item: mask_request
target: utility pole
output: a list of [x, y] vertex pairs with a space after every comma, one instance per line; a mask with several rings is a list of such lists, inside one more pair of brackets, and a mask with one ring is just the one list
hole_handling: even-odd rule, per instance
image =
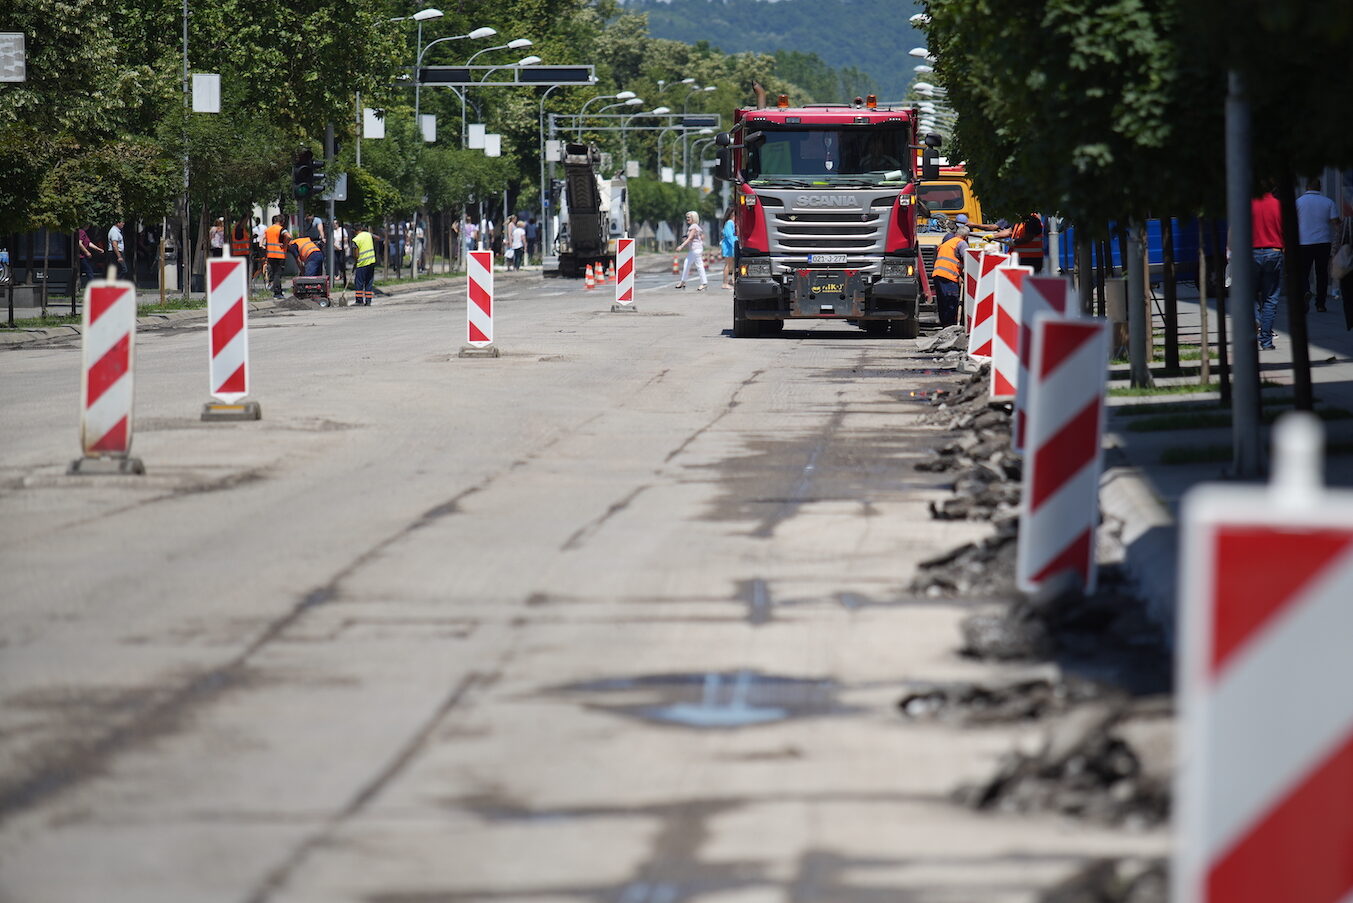
[[1257, 335], [1253, 313], [1254, 295], [1251, 189], [1252, 179], [1251, 132], [1251, 110], [1242, 73], [1234, 69], [1228, 74], [1228, 94], [1225, 102], [1227, 209], [1232, 265], [1231, 270], [1234, 313], [1231, 317], [1234, 358], [1233, 407], [1233, 477], [1252, 480], [1262, 474]]
[[189, 68], [188, 45], [189, 11], [188, 0], [183, 0], [182, 9], [183, 90], [184, 96], [184, 141], [181, 215], [181, 232], [179, 250], [179, 267], [180, 283], [179, 287], [183, 297], [188, 297], [190, 286], [190, 261], [188, 256], [189, 240], [189, 203], [190, 169], [188, 139], [188, 121], [192, 110]]
[[[331, 281], [334, 273], [335, 251], [335, 209], [334, 190], [331, 186], [327, 192], [328, 196], [327, 207], [327, 223], [326, 232], [327, 238], [325, 251], [326, 259], [326, 267], [325, 272]], [[329, 120], [326, 124], [324, 147], [325, 167], [326, 178], [331, 180], [335, 179], [333, 168], [335, 149], [335, 131], [333, 122]]]

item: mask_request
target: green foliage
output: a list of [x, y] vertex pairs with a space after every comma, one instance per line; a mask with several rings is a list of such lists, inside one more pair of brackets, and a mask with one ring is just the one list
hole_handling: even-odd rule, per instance
[[399, 211], [403, 198], [399, 191], [369, 170], [352, 165], [347, 167], [348, 177], [347, 200], [335, 203], [336, 215], [344, 221], [362, 224], [374, 224]]
[[1207, 103], [1208, 87], [1188, 74], [1186, 51], [1172, 38], [1180, 22], [1175, 0], [1026, 0], [1013, 6], [988, 0], [930, 0], [928, 35], [938, 80], [948, 89], [948, 100], [958, 115], [950, 157], [965, 160], [986, 208], [1011, 217], [1032, 210], [1060, 212], [1094, 227], [1111, 219], [1148, 216], [1154, 210], [1197, 211], [1220, 197], [1221, 106]]
[[673, 183], [666, 183], [649, 178], [628, 179], [628, 187], [631, 221], [635, 225], [645, 221], [655, 223], [663, 221], [673, 224], [680, 224], [687, 210], [700, 209], [700, 194], [698, 189], [683, 188]]
[[[903, 97], [917, 61], [906, 54], [911, 48], [924, 45], [924, 38], [913, 30], [907, 19], [917, 10], [917, 4], [903, 0], [727, 0], [632, 0], [626, 7], [647, 15], [651, 33], [660, 38], [696, 44], [704, 40], [728, 53], [775, 54], [778, 62], [780, 51], [818, 57], [824, 66], [840, 68], [841, 85], [807, 85], [795, 81], [807, 72], [791, 61], [789, 73], [776, 67], [774, 74], [812, 94], [815, 101], [843, 102], [858, 94], [877, 93], [883, 100]], [[769, 69], [758, 74], [769, 89]]]

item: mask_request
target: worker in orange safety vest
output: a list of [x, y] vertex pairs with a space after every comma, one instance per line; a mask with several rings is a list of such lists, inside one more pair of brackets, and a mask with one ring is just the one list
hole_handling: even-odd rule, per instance
[[270, 274], [271, 287], [275, 298], [279, 299], [283, 297], [281, 283], [287, 255], [287, 247], [292, 239], [285, 228], [283, 215], [278, 214], [273, 217], [272, 224], [265, 231], [265, 252]]
[[939, 323], [941, 327], [957, 324], [961, 302], [960, 289], [963, 271], [963, 253], [967, 248], [966, 238], [969, 233], [969, 226], [959, 224], [953, 237], [946, 240], [939, 246], [932, 274], [936, 286]]
[[1011, 253], [1016, 255], [1021, 265], [1030, 266], [1036, 274], [1042, 272], [1044, 256], [1043, 236], [1044, 232], [1042, 220], [1039, 214], [1035, 212], [1027, 215], [1023, 220], [1011, 227], [1003, 229], [987, 237], [993, 239], [1005, 239], [1009, 241]]

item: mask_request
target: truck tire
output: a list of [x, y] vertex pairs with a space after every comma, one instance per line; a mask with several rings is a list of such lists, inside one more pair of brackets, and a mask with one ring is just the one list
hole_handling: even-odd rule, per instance
[[785, 320], [768, 320], [766, 321], [759, 321], [762, 335], [774, 335], [782, 333], [785, 325]]
[[887, 336], [889, 331], [890, 321], [882, 320], [868, 320], [860, 323], [865, 333], [870, 337], [883, 337]]
[[760, 334], [759, 324], [745, 316], [745, 306], [746, 302], [735, 300], [733, 304], [734, 315], [733, 320], [733, 337], [738, 338], [754, 337]]
[[894, 337], [904, 339], [916, 339], [919, 335], [919, 321], [915, 316], [902, 320], [896, 320], [890, 321], [892, 327], [891, 332]]

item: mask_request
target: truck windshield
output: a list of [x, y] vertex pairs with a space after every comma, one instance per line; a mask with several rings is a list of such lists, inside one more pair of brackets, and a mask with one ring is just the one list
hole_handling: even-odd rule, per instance
[[743, 174], [749, 181], [764, 184], [784, 183], [841, 184], [867, 184], [904, 183], [910, 177], [909, 154], [909, 131], [900, 125], [885, 127], [809, 127], [802, 130], [763, 129], [765, 140], [749, 152]]

